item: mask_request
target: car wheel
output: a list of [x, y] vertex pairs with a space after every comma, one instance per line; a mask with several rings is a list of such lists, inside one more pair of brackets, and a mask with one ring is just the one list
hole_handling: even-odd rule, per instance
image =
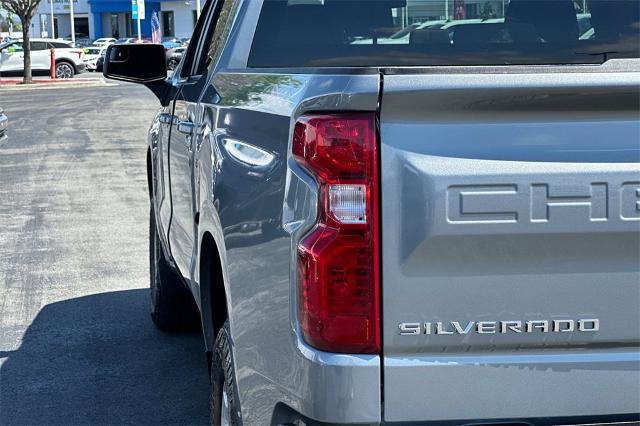
[[56, 65], [56, 78], [59, 79], [73, 78], [75, 71], [73, 65], [67, 62], [58, 62]]
[[174, 60], [170, 60], [167, 68], [170, 70], [175, 70], [178, 64], [178, 62]]
[[150, 212], [149, 244], [150, 257], [150, 280], [151, 316], [154, 323], [159, 329], [166, 331], [186, 331], [195, 329], [200, 325], [200, 321], [197, 308], [190, 292], [183, 283], [177, 272], [171, 267], [166, 259], [157, 230], [154, 210], [151, 206]]
[[242, 425], [240, 409], [235, 387], [235, 376], [232, 357], [229, 323], [227, 319], [224, 325], [219, 331], [216, 340], [212, 362], [211, 371], [210, 408], [210, 416], [211, 424], [217, 426], [238, 426]]

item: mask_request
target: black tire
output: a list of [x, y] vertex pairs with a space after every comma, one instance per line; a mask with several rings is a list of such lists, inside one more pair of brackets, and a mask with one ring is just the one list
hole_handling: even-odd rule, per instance
[[56, 74], [56, 79], [67, 78], [73, 78], [75, 74], [75, 67], [72, 63], [62, 60], [64, 61], [58, 61], [55, 68]]
[[186, 288], [177, 272], [168, 264], [158, 235], [153, 207], [150, 207], [150, 215], [149, 242], [151, 317], [155, 325], [161, 330], [172, 332], [193, 330], [200, 326], [198, 311], [190, 291]]
[[[235, 384], [235, 377], [230, 340], [229, 322], [227, 320], [224, 325], [219, 331], [216, 339], [211, 369], [210, 402], [210, 418], [211, 424], [217, 426], [226, 424], [234, 426], [242, 426], [241, 414]], [[223, 415], [226, 410], [226, 422], [223, 420]], [[225, 410], [224, 398], [226, 397], [227, 409]]]

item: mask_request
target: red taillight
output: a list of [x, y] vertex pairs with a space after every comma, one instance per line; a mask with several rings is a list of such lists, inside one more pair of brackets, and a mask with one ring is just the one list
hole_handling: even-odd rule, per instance
[[294, 132], [292, 150], [297, 161], [314, 175], [319, 186], [318, 223], [298, 244], [299, 318], [302, 332], [308, 344], [324, 351], [348, 353], [380, 353], [380, 329], [378, 219], [378, 154], [374, 113], [347, 113], [331, 115], [305, 116], [297, 121]]

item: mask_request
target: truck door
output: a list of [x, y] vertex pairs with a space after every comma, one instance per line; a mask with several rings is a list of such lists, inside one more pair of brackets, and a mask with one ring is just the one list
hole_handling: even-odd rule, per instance
[[200, 133], [201, 114], [198, 112], [199, 106], [198, 102], [207, 84], [208, 77], [207, 56], [219, 1], [208, 2], [198, 23], [184, 62], [180, 71], [182, 81], [174, 101], [173, 124], [171, 128], [169, 147], [169, 160], [172, 212], [169, 233], [169, 242], [174, 260], [183, 277], [190, 278], [191, 265], [196, 239], [195, 223], [194, 174], [194, 154]]

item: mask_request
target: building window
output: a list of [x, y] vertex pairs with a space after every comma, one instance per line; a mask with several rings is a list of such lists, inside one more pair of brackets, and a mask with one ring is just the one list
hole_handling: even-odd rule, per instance
[[175, 36], [174, 15], [174, 11], [162, 11], [162, 22], [163, 36], [167, 37], [171, 37]]
[[137, 33], [137, 22], [132, 19], [132, 17], [131, 13], [127, 12], [126, 14], [125, 12], [125, 19], [127, 23], [126, 28], [126, 36], [129, 37], [134, 37]]

